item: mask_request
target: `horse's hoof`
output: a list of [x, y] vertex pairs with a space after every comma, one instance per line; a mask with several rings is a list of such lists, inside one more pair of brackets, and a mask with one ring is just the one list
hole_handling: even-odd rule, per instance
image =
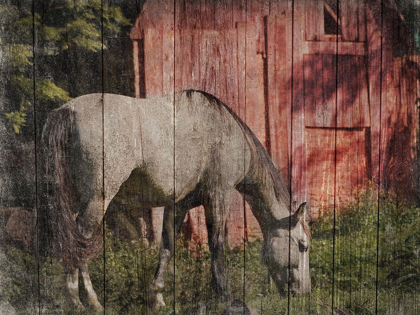
[[103, 313], [104, 311], [104, 309], [101, 304], [97, 303], [96, 303], [92, 305], [91, 306], [91, 307], [95, 313]]
[[72, 301], [68, 306], [70, 310], [74, 311], [76, 314], [85, 312], [86, 310], [86, 309], [80, 301]]
[[161, 308], [165, 307], [166, 305], [163, 298], [162, 293], [156, 293], [151, 302], [151, 309], [154, 311], [156, 311], [160, 309]]
[[157, 293], [155, 299], [155, 304], [156, 308], [165, 307], [166, 305], [164, 301], [162, 293]]

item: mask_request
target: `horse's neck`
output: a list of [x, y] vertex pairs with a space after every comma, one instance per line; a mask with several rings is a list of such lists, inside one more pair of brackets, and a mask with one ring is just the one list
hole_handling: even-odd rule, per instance
[[250, 172], [246, 177], [244, 181], [238, 189], [244, 196], [250, 206], [253, 213], [260, 225], [263, 233], [269, 232], [270, 228], [273, 227], [273, 223], [290, 215], [289, 208], [290, 210], [290, 197], [285, 191], [281, 191], [276, 194], [276, 187], [273, 183], [272, 177], [267, 173], [261, 176], [261, 172], [258, 176], [255, 172]]

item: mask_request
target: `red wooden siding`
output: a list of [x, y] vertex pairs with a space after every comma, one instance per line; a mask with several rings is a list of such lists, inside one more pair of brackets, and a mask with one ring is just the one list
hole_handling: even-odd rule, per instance
[[[334, 55], [328, 54], [318, 54], [314, 55], [304, 55], [304, 81], [305, 125], [308, 127], [327, 127], [352, 128], [357, 127], [370, 126], [370, 111], [369, 100], [367, 92], [368, 88], [365, 59], [363, 56], [351, 55], [339, 55], [338, 58]], [[337, 62], [339, 66], [337, 70]]]
[[[383, 16], [386, 26], [383, 30], [378, 16], [381, 8], [376, 2], [366, 4], [360, 0], [342, 0], [336, 8], [337, 1], [211, 1], [176, 1], [176, 7], [169, 1], [161, 0], [158, 4], [147, 1], [132, 31], [134, 46], [137, 96], [161, 95], [184, 89], [200, 89], [215, 95], [232, 108], [251, 128], [266, 147], [290, 189], [293, 202], [310, 201], [312, 216], [319, 216], [327, 207], [343, 205], [354, 200], [354, 196], [369, 184], [398, 194], [402, 198], [413, 200], [415, 192], [417, 109], [414, 104], [417, 80], [414, 68], [407, 58], [394, 58], [393, 47], [401, 31], [396, 13], [391, 10]], [[244, 237], [259, 236], [258, 225], [247, 207], [244, 208], [242, 198], [237, 194], [233, 203], [227, 227], [229, 243], [238, 245]], [[206, 239], [203, 210], [193, 210], [188, 215], [190, 238]], [[335, 20], [338, 35], [326, 28]], [[156, 5], [166, 8], [155, 16]]]
[[309, 191], [313, 215], [321, 215], [325, 210], [330, 209], [335, 205], [339, 207], [354, 201], [356, 197], [366, 185], [368, 180], [368, 156], [366, 150], [366, 135], [367, 129], [363, 128], [351, 129], [306, 128], [306, 146], [308, 161], [308, 169], [317, 171], [309, 172]]
[[267, 56], [266, 60], [267, 78], [267, 116], [269, 120], [269, 147], [270, 153], [276, 166], [289, 186], [290, 171], [291, 131], [291, 126], [290, 122], [291, 116], [291, 37], [291, 25], [287, 21], [286, 15], [268, 16], [266, 20], [266, 27], [267, 31], [266, 38]]

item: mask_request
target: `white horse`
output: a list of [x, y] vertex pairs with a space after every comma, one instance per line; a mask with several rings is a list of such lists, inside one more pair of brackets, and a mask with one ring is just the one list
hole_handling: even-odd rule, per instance
[[212, 262], [211, 266], [213, 287], [218, 294], [227, 298], [229, 294], [224, 271], [225, 224], [234, 189], [238, 190], [249, 204], [262, 229], [264, 241], [262, 252], [263, 259], [280, 293], [284, 294], [285, 286], [289, 283], [293, 291], [303, 293], [310, 291], [309, 261], [309, 229], [301, 218], [305, 211], [304, 204], [292, 215], [289, 192], [266, 151], [249, 128], [225, 105], [213, 96], [204, 92], [189, 90], [169, 97], [145, 99], [138, 99], [108, 94], [94, 94], [78, 97], [50, 114], [43, 133], [46, 157], [45, 196], [47, 200], [38, 215], [46, 227], [49, 254], [62, 259], [67, 273], [66, 280], [69, 299], [77, 310], [84, 309], [79, 297], [78, 277], [81, 272], [88, 297], [88, 304], [98, 310], [102, 309], [90, 280], [87, 266], [89, 260], [101, 253], [100, 226], [107, 208], [112, 200], [128, 199], [146, 208], [165, 206], [159, 266], [150, 288], [155, 304], [164, 304], [161, 292], [164, 286], [164, 276], [174, 252], [175, 242], [187, 211], [200, 205], [204, 205]]

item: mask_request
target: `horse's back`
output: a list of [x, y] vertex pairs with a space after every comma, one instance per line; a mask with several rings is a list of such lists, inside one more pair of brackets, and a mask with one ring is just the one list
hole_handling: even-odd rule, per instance
[[246, 139], [243, 130], [227, 109], [219, 102], [213, 102], [201, 92], [183, 92], [167, 97], [140, 99], [110, 94], [91, 94], [79, 97], [66, 104], [64, 108], [69, 108], [74, 112], [77, 140], [74, 146], [76, 150], [73, 155], [76, 159], [74, 164], [78, 175], [79, 187], [83, 187], [81, 193], [91, 185], [95, 186], [97, 190], [102, 190], [104, 185], [108, 202], [114, 197], [123, 183], [127, 181], [134, 170], [142, 170], [150, 182], [160, 188], [159, 195], [168, 197], [174, 195], [177, 200], [181, 199], [201, 181], [205, 181], [208, 186], [217, 179], [211, 177], [216, 174], [223, 177], [222, 182], [233, 187], [244, 176], [244, 172], [248, 167], [250, 158]]

